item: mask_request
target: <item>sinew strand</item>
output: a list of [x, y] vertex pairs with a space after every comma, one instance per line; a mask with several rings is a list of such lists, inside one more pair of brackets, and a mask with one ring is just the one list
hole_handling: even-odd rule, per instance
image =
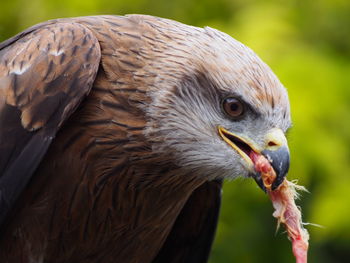
[[301, 187], [285, 179], [279, 188], [274, 191], [268, 190], [268, 194], [272, 202], [273, 206], [275, 210], [273, 215], [278, 221], [278, 225], [281, 223], [285, 225], [288, 235], [292, 242], [293, 253], [296, 258], [296, 263], [307, 263], [307, 255], [309, 235], [307, 231], [303, 226], [301, 217], [301, 213], [294, 201], [297, 197], [297, 190]]
[[296, 259], [296, 263], [307, 263], [307, 255], [309, 235], [307, 231], [303, 226], [300, 209], [299, 210], [295, 203], [295, 199], [298, 197], [297, 190], [306, 190], [301, 186], [299, 186], [285, 179], [281, 185], [276, 190], [272, 191], [271, 186], [276, 177], [276, 174], [268, 161], [264, 156], [260, 155], [258, 156], [254, 156], [255, 169], [261, 173], [262, 179], [266, 188], [275, 210], [273, 215], [278, 221], [278, 227], [281, 223], [285, 225], [288, 235], [292, 242], [292, 247], [293, 253]]

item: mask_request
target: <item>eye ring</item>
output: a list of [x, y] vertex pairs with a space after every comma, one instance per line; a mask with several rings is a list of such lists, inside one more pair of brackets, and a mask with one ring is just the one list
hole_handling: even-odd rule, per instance
[[228, 97], [222, 100], [222, 107], [225, 113], [230, 117], [234, 119], [239, 119], [244, 114], [245, 110], [244, 104], [238, 99], [234, 97]]

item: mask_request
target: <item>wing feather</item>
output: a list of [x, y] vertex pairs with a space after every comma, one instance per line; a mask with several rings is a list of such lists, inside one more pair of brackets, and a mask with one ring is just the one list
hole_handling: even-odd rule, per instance
[[37, 25], [0, 44], [0, 225], [29, 180], [45, 154], [51, 142], [64, 122], [74, 111], [85, 96], [89, 93], [97, 73], [101, 55], [99, 43], [90, 30], [80, 24], [53, 21]]
[[218, 180], [205, 183], [194, 191], [186, 203], [179, 215], [165, 243], [153, 263], [174, 263], [178, 262], [187, 263], [204, 263], [208, 261], [210, 251], [214, 237], [218, 220], [221, 201], [221, 195], [222, 181]]

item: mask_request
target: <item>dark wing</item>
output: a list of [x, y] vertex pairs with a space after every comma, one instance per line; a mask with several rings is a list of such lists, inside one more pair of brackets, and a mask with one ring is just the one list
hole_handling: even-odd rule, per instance
[[100, 58], [100, 47], [98, 41], [89, 30], [78, 24], [52, 21], [31, 28], [16, 36], [0, 44], [0, 225], [19, 195], [27, 184], [62, 124], [71, 114], [90, 90], [98, 70]]
[[221, 195], [222, 181], [210, 181], [212, 182], [207, 182], [195, 190], [190, 197], [179, 215], [165, 243], [153, 263], [204, 263], [208, 261], [209, 256], [212, 243], [215, 235], [218, 219], [221, 201]]

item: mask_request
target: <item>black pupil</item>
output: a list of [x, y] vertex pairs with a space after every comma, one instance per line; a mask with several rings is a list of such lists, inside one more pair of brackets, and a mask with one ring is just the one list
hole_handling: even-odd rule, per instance
[[238, 111], [239, 109], [240, 108], [238, 103], [236, 102], [232, 102], [230, 106], [231, 111], [234, 112]]

